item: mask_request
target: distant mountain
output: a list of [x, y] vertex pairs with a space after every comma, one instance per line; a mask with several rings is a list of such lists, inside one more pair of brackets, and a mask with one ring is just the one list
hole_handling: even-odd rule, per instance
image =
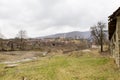
[[[42, 37], [39, 38], [60, 38], [61, 37], [66, 38], [70, 38], [74, 39], [77, 38], [78, 39], [82, 38], [86, 39], [90, 39], [91, 32], [89, 31], [79, 32], [81, 31], [75, 31], [71, 32], [65, 33], [60, 33], [46, 36]], [[105, 33], [107, 36], [108, 38], [108, 31], [106, 29]]]
[[83, 38], [88, 39], [90, 36], [90, 31], [81, 32], [79, 31], [75, 31], [71, 32], [65, 33], [60, 33], [52, 35], [50, 35], [42, 37], [40, 38], [60, 38], [58, 37], [71, 38], [73, 39], [78, 38]]

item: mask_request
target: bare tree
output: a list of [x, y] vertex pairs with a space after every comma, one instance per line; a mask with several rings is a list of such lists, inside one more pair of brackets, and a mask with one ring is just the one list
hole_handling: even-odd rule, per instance
[[17, 37], [22, 40], [22, 39], [26, 39], [27, 37], [27, 32], [25, 30], [21, 30], [18, 32], [18, 36]]
[[96, 26], [95, 24], [94, 26], [90, 28], [91, 32], [91, 36], [94, 41], [99, 45], [101, 46], [101, 52], [103, 52], [103, 42], [105, 38], [106, 40], [106, 35], [104, 31], [105, 27], [106, 27], [105, 23], [101, 22], [98, 22]]
[[20, 30], [17, 35], [17, 36], [20, 41], [20, 49], [23, 50], [24, 50], [25, 46], [26, 43], [25, 43], [27, 36], [27, 32], [24, 30]]

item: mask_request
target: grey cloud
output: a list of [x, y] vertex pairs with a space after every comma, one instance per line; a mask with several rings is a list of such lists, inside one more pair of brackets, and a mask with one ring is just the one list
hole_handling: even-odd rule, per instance
[[15, 37], [17, 33], [20, 29], [24, 29], [27, 30], [29, 36], [32, 37], [42, 36], [50, 34], [52, 34], [60, 32], [66, 32], [76, 30], [84, 31], [85, 30], [89, 30], [89, 27], [95, 24], [100, 20], [105, 22], [107, 23], [108, 16], [116, 9], [119, 7], [120, 3], [120, 1], [118, 0], [116, 0], [116, 2], [112, 0], [89, 0], [0, 0], [0, 28], [3, 34], [7, 36], [8, 37]]

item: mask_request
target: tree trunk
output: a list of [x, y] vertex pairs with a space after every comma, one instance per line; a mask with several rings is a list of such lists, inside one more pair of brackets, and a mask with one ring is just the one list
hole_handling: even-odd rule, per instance
[[101, 42], [100, 41], [101, 48], [101, 52], [103, 52], [103, 29], [101, 27], [101, 35], [100, 40]]
[[103, 42], [101, 38], [101, 52], [103, 52]]

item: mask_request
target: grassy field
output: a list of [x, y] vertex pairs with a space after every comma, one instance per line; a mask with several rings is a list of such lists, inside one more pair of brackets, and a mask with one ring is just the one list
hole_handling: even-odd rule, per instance
[[53, 56], [39, 57], [38, 60], [26, 62], [20, 63], [19, 64], [17, 67], [11, 68], [5, 68], [6, 65], [4, 64], [0, 64], [0, 80], [120, 80], [120, 72], [119, 70], [114, 63], [113, 59], [112, 59], [108, 57], [104, 57], [99, 55], [97, 51], [83, 52], [79, 51], [75, 51], [67, 54], [57, 54]]

